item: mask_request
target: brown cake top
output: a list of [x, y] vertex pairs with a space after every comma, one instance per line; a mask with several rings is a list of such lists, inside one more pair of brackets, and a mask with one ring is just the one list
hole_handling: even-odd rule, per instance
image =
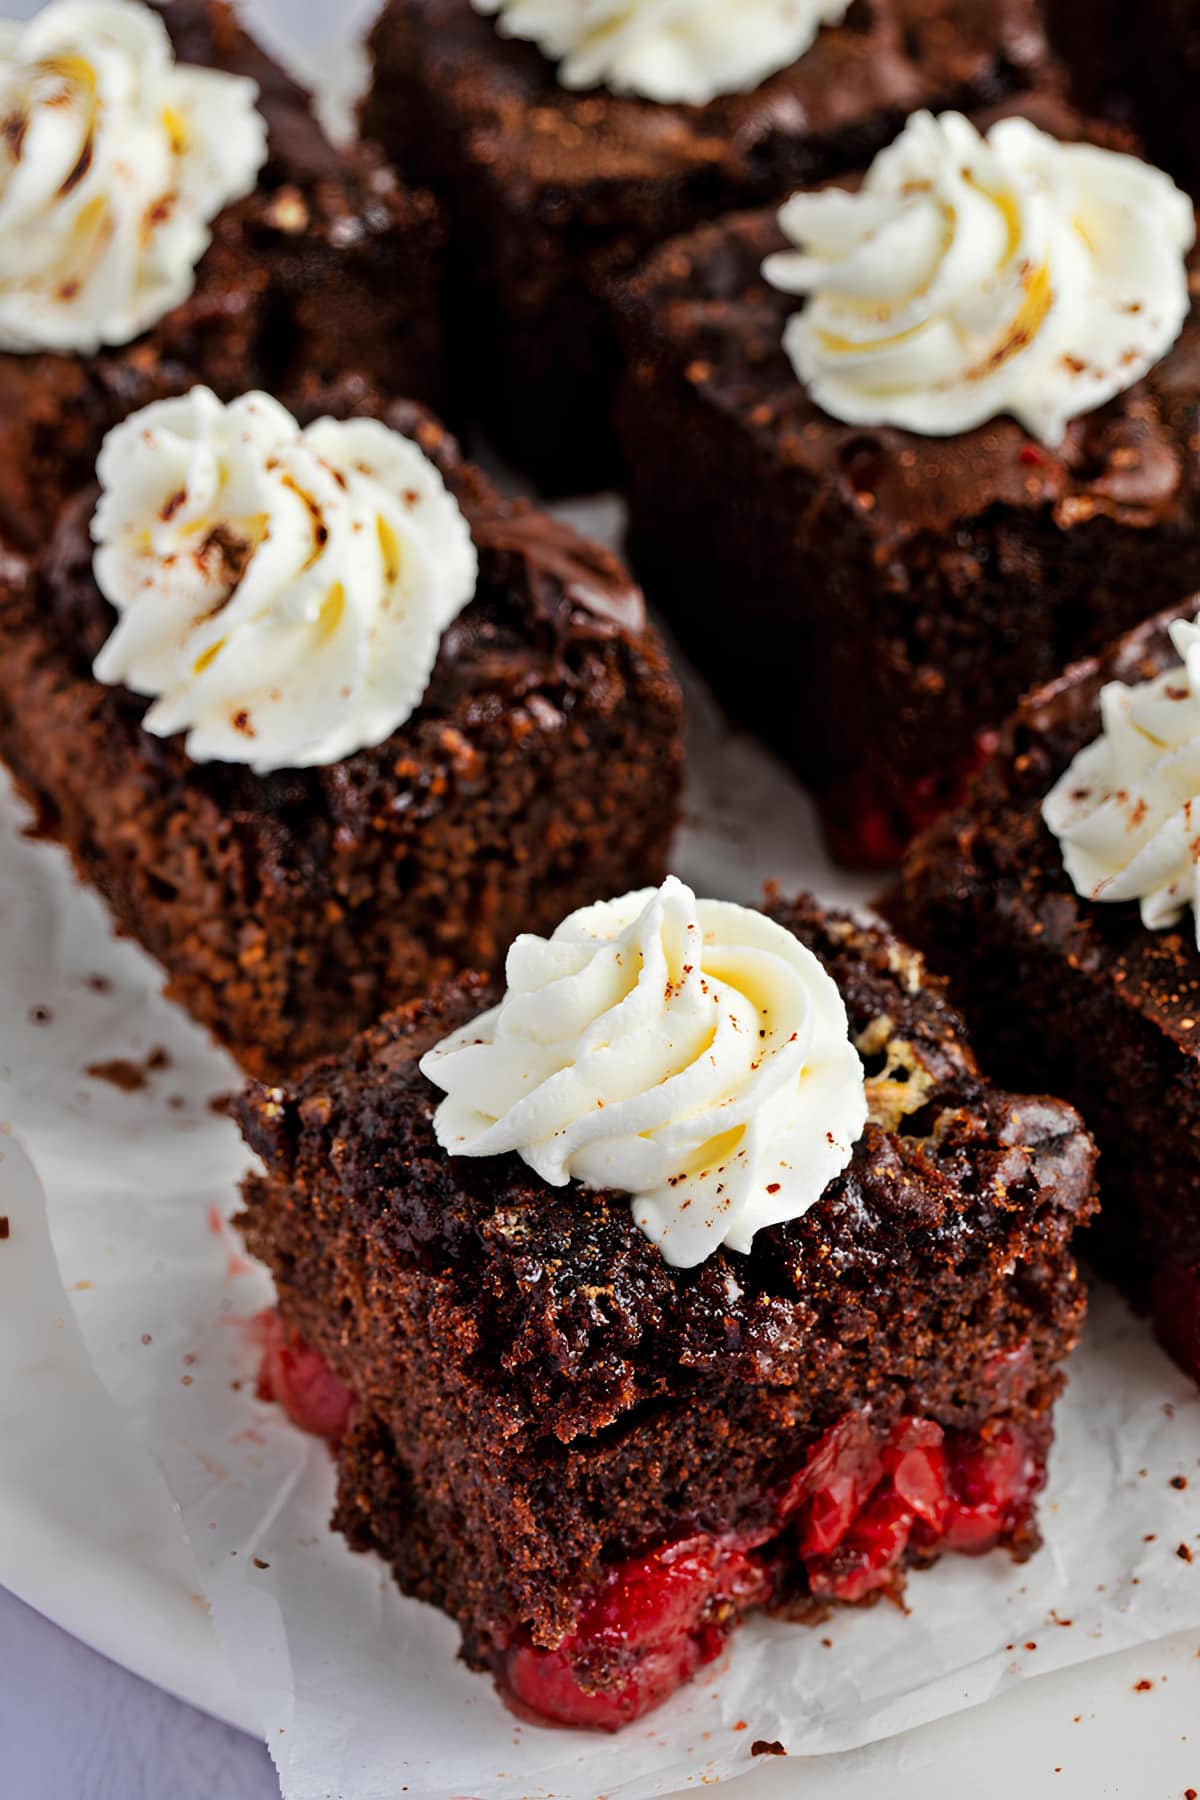
[[[735, 216], [670, 242], [652, 256], [625, 289], [626, 340], [634, 368], [663, 366], [737, 423], [768, 478], [785, 478], [797, 491], [797, 504], [832, 485], [874, 554], [918, 531], [944, 532], [993, 506], [1046, 509], [1063, 529], [1102, 514], [1136, 526], [1181, 518], [1193, 502], [1198, 482], [1197, 443], [1200, 439], [1200, 314], [1194, 304], [1177, 342], [1145, 377], [1105, 404], [1071, 421], [1061, 444], [1050, 448], [1005, 415], [951, 436], [927, 436], [890, 426], [841, 423], [822, 410], [795, 372], [784, 339], [798, 301], [763, 277], [763, 260], [791, 248], [773, 210]], [[1039, 96], [996, 109], [981, 122], [1021, 117], [1064, 141], [1091, 135], [1091, 127], [1054, 98]], [[1200, 259], [1194, 252], [1189, 264], [1195, 281]]]
[[889, 1313], [889, 1296], [900, 1282], [999, 1284], [1040, 1231], [1068, 1230], [1091, 1209], [1093, 1150], [1075, 1112], [1057, 1101], [1017, 1099], [984, 1083], [963, 1040], [961, 1022], [916, 956], [879, 928], [863, 927], [804, 901], [773, 906], [773, 915], [815, 953], [840, 988], [867, 1074], [872, 1116], [846, 1169], [802, 1219], [759, 1231], [748, 1256], [721, 1248], [693, 1269], [673, 1269], [633, 1222], [627, 1195], [544, 1183], [515, 1155], [479, 1159], [446, 1156], [433, 1132], [438, 1093], [417, 1067], [422, 1054], [496, 997], [471, 976], [387, 1017], [336, 1060], [314, 1067], [292, 1091], [253, 1086], [237, 1104], [238, 1121], [274, 1179], [311, 1198], [294, 1215], [299, 1234], [322, 1228], [302, 1210], [310, 1202], [354, 1237], [382, 1233], [391, 1253], [447, 1274], [478, 1297], [481, 1340], [493, 1344], [511, 1378], [534, 1382], [564, 1435], [599, 1420], [619, 1389], [679, 1379], [679, 1371], [771, 1383], [795, 1380], [814, 1341], [828, 1338], [856, 1359]]
[[[330, 389], [312, 388], [311, 416], [373, 417], [415, 442], [436, 467], [464, 517], [479, 560], [475, 596], [444, 631], [423, 699], [408, 723], [382, 743], [321, 767], [256, 774], [235, 762], [192, 762], [178, 737], [142, 737], [144, 754], [170, 778], [212, 801], [224, 815], [240, 811], [298, 821], [307, 814], [309, 836], [326, 820], [345, 832], [365, 828], [395, 765], [406, 775], [420, 774], [428, 791], [409, 804], [435, 805], [438, 771], [449, 756], [460, 779], [468, 779], [473, 724], [502, 710], [517, 735], [529, 711], [569, 719], [575, 693], [586, 690], [594, 704], [620, 707], [633, 661], [663, 683], [664, 705], [675, 707], [675, 689], [661, 646], [647, 620], [641, 592], [615, 556], [527, 504], [502, 498], [477, 468], [463, 460], [455, 440], [415, 402], [385, 402], [355, 378]], [[9, 575], [28, 584], [68, 666], [86, 674], [113, 629], [114, 613], [95, 582], [91, 523], [98, 494], [89, 487], [67, 504], [44, 558], [24, 566], [14, 560]], [[113, 687], [103, 697], [128, 730], [137, 730], [147, 702], [122, 687]]]
[[977, 891], [995, 905], [997, 894], [1020, 934], [1038, 940], [1047, 955], [1061, 957], [1110, 985], [1115, 1001], [1148, 1017], [1191, 1057], [1200, 1056], [1200, 963], [1190, 916], [1169, 929], [1151, 930], [1142, 922], [1137, 901], [1097, 902], [1079, 894], [1065, 868], [1062, 849], [1042, 817], [1045, 799], [1079, 753], [1096, 740], [1102, 728], [1101, 692], [1108, 683], [1141, 684], [1181, 666], [1170, 633], [1171, 624], [1194, 617], [1198, 601], [1194, 596], [1125, 635], [1102, 654], [1077, 663], [1023, 701], [1003, 733], [997, 754], [974, 782], [965, 807], [937, 824], [909, 850], [903, 883], [916, 902], [930, 888], [955, 894], [966, 905]]
[[819, 961], [788, 929], [756, 909], [699, 897], [676, 875], [659, 884], [570, 911], [548, 936], [522, 934], [508, 952], [505, 990], [498, 1005], [448, 1036], [424, 1056], [419, 1067], [445, 1093], [433, 1120], [438, 1143], [453, 1157], [487, 1158], [513, 1151], [546, 1183], [624, 1192], [634, 1221], [673, 1267], [693, 1268], [721, 1245], [749, 1254], [758, 1230], [803, 1216], [847, 1165], [869, 1116], [864, 1078], [839, 990]]
[[618, 190], [635, 202], [638, 185], [682, 178], [701, 182], [707, 168], [759, 192], [779, 185], [771, 176], [796, 164], [787, 147], [798, 139], [850, 139], [884, 113], [899, 117], [921, 105], [973, 96], [978, 104], [1026, 83], [1047, 59], [1037, 9], [1027, 0], [854, 0], [841, 24], [825, 27], [798, 60], [745, 93], [721, 95], [702, 105], [667, 104], [602, 88], [573, 92], [561, 85], [554, 65], [535, 44], [505, 37], [466, 0], [395, 0], [376, 27], [377, 63], [385, 80], [389, 58], [411, 33], [434, 64], [438, 87], [468, 134], [475, 158], [503, 172], [524, 204], [553, 206], [557, 217], [573, 200], [592, 208], [605, 190]]

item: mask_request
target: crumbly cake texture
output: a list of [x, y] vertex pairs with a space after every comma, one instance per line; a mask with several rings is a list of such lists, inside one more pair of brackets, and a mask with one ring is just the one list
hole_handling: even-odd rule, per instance
[[823, 29], [803, 58], [748, 94], [721, 97], [704, 107], [666, 106], [601, 90], [569, 93], [536, 45], [506, 38], [466, 0], [390, 0], [373, 31], [374, 84], [365, 109], [365, 129], [444, 198], [453, 221], [451, 296], [456, 360], [492, 436], [549, 491], [568, 492], [609, 483], [618, 465], [607, 424], [620, 364], [607, 296], [613, 280], [655, 244], [724, 211], [757, 203], [868, 162], [917, 107], [980, 106], [1049, 78], [1043, 36], [1033, 0], [857, 0], [841, 26]]
[[1048, 30], [1069, 74], [1071, 89], [1081, 106], [1125, 124], [1133, 124], [1147, 144], [1150, 155], [1196, 196], [1200, 196], [1200, 123], [1195, 102], [1200, 80], [1200, 4], [1195, 0], [1150, 0], [1135, 9], [1116, 0], [1043, 0]]
[[338, 1525], [355, 1547], [379, 1550], [406, 1591], [443, 1608], [461, 1624], [467, 1662], [494, 1671], [510, 1700], [542, 1717], [612, 1728], [654, 1703], [716, 1653], [745, 1609], [762, 1604], [807, 1619], [829, 1604], [899, 1593], [906, 1564], [1003, 1545], [1024, 1557], [1038, 1544], [1034, 1514], [1064, 1357], [1077, 1338], [1085, 1305], [1069, 1242], [1093, 1208], [1093, 1147], [1075, 1112], [1055, 1100], [1014, 1098], [984, 1082], [941, 987], [894, 938], [802, 901], [772, 908], [838, 980], [869, 1075], [873, 1119], [847, 1168], [804, 1219], [759, 1233], [750, 1257], [722, 1250], [690, 1272], [672, 1269], [633, 1224], [625, 1196], [543, 1185], [518, 1158], [451, 1159], [436, 1145], [431, 1120], [440, 1096], [417, 1069], [422, 1052], [496, 996], [470, 976], [390, 1015], [292, 1089], [251, 1087], [235, 1111], [266, 1172], [247, 1178], [242, 1231], [276, 1278], [281, 1322], [267, 1384], [302, 1419], [338, 1439]]
[[519, 929], [550, 930], [564, 912], [633, 883], [660, 881], [676, 819], [682, 774], [681, 699], [639, 593], [615, 557], [523, 503], [503, 501], [431, 417], [413, 404], [372, 401], [354, 385], [313, 397], [313, 412], [371, 413], [415, 440], [437, 464], [469, 521], [481, 564], [476, 596], [445, 633], [430, 684], [418, 711], [387, 741], [330, 766], [258, 776], [240, 763], [192, 763], [178, 738], [158, 739], [141, 729], [146, 700], [95, 681], [90, 666], [115, 617], [93, 580], [89, 523], [97, 495], [87, 488], [66, 506], [44, 556], [0, 563], [0, 752], [47, 834], [57, 836], [109, 902], [118, 925], [164, 964], [169, 991], [257, 1074], [282, 1074], [338, 1047], [386, 1008], [467, 966], [496, 970]]
[[431, 196], [406, 190], [374, 145], [334, 150], [313, 115], [309, 98], [243, 31], [225, 0], [173, 0], [161, 10], [181, 60], [251, 77], [260, 85], [259, 107], [269, 126], [269, 156], [254, 193], [219, 214], [191, 296], [132, 344], [93, 356], [0, 354], [0, 538], [21, 545], [43, 543], [65, 494], [90, 477], [103, 433], [118, 419], [154, 399], [204, 382], [226, 399], [260, 387], [295, 409], [311, 387], [356, 373], [387, 395], [412, 397], [439, 407], [444, 402], [441, 318], [442, 225]]
[[1042, 800], [1079, 750], [1099, 735], [1099, 691], [1109, 679], [1135, 684], [1179, 663], [1166, 629], [1173, 618], [1194, 616], [1195, 597], [1138, 628], [1098, 657], [1081, 662], [1023, 701], [1004, 733], [998, 755], [975, 783], [963, 808], [944, 819], [910, 848], [899, 886], [884, 903], [889, 914], [951, 978], [977, 1040], [998, 1078], [1047, 1083], [1080, 1106], [1100, 1145], [1104, 1211], [1088, 1240], [1090, 1253], [1139, 1305], [1151, 1305], [1160, 1333], [1180, 1362], [1200, 1379], [1200, 1209], [1197, 1150], [1200, 1139], [1200, 964], [1190, 912], [1174, 930], [1150, 931], [1142, 926], [1136, 904], [1098, 904], [1079, 897], [1066, 873], [1060, 847], [1041, 819]]
[[[631, 556], [656, 603], [731, 710], [789, 760], [818, 796], [832, 848], [845, 862], [895, 864], [912, 833], [953, 802], [1021, 693], [1200, 583], [1200, 315], [1195, 308], [1175, 346], [1141, 383], [1070, 426], [1060, 450], [1049, 450], [1006, 417], [949, 439], [842, 424], [820, 411], [797, 378], [780, 339], [797, 300], [767, 285], [760, 265], [785, 243], [773, 210], [736, 216], [665, 245], [625, 289], [622, 320], [629, 362], [619, 414], [629, 469]], [[1079, 137], [1082, 123], [1059, 102], [1040, 98], [1013, 108], [1062, 138]]]

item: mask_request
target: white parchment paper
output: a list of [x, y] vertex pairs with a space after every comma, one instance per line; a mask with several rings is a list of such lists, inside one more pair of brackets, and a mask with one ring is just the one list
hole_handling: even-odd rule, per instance
[[[949, 1713], [1053, 1668], [1200, 1624], [1200, 1397], [1114, 1296], [1100, 1294], [1060, 1412], [1052, 1484], [1042, 1506], [1048, 1545], [1029, 1565], [951, 1559], [910, 1581], [910, 1614], [885, 1606], [836, 1618], [817, 1631], [759, 1620], [744, 1628], [727, 1657], [666, 1707], [614, 1740], [518, 1725], [483, 1680], [456, 1663], [456, 1631], [436, 1612], [401, 1597], [373, 1559], [353, 1556], [327, 1528], [334, 1487], [328, 1455], [254, 1398], [255, 1317], [271, 1301], [268, 1279], [244, 1259], [227, 1224], [246, 1157], [233, 1127], [208, 1102], [237, 1083], [234, 1067], [158, 995], [159, 973], [136, 948], [113, 940], [99, 902], [78, 888], [60, 851], [19, 837], [21, 810], [7, 794], [0, 801], [0, 1112], [25, 1138], [47, 1187], [49, 1224], [63, 1282], [93, 1366], [160, 1467], [179, 1508], [248, 1715], [256, 1720], [279, 1766], [285, 1800], [444, 1800], [661, 1796], [745, 1771], [755, 1739], [780, 1740], [793, 1755], [849, 1748]], [[817, 846], [807, 801], [772, 759], [726, 729], [702, 691], [691, 685], [692, 780], [677, 867], [706, 893], [753, 900], [766, 876], [852, 902], [863, 886], [835, 877]], [[10, 1280], [7, 1295], [43, 1339], [58, 1287]], [[616, 513], [597, 502], [584, 521], [613, 535]]]
[[[61, 1558], [69, 1565], [81, 1472], [110, 1456], [136, 1457], [75, 1362], [85, 1354], [175, 1498], [237, 1685], [242, 1716], [258, 1725], [279, 1768], [285, 1800], [537, 1800], [634, 1800], [715, 1783], [749, 1768], [755, 1739], [779, 1740], [793, 1756], [850, 1748], [967, 1707], [1041, 1673], [1200, 1624], [1200, 1397], [1114, 1296], [1100, 1293], [1060, 1411], [1051, 1486], [1041, 1505], [1047, 1546], [1031, 1564], [951, 1559], [910, 1582], [908, 1616], [886, 1606], [837, 1617], [817, 1631], [755, 1620], [736, 1637], [732, 1651], [668, 1706], [614, 1740], [521, 1726], [455, 1658], [457, 1631], [438, 1613], [402, 1598], [373, 1559], [354, 1557], [328, 1529], [334, 1487], [329, 1456], [254, 1398], [257, 1315], [271, 1302], [268, 1278], [244, 1259], [227, 1224], [246, 1157], [235, 1130], [208, 1102], [238, 1084], [234, 1066], [158, 994], [159, 973], [135, 947], [114, 941], [99, 903], [77, 887], [60, 852], [21, 839], [22, 808], [0, 789], [0, 1118], [20, 1131], [44, 1180], [47, 1208], [18, 1143], [0, 1136], [0, 1214], [11, 1214], [11, 1237], [0, 1244], [0, 1376], [9, 1463], [20, 1451], [29, 1505], [61, 1515]], [[829, 868], [802, 793], [769, 757], [725, 728], [704, 692], [692, 683], [689, 816], [675, 866], [704, 893], [752, 901], [767, 877], [851, 904], [867, 891]], [[362, 59], [325, 45], [331, 29], [325, 0], [247, 0], [246, 9], [278, 50], [301, 51], [326, 82], [328, 114], [343, 124]], [[576, 510], [579, 523], [614, 542], [620, 517], [610, 501]], [[71, 1413], [49, 1421], [39, 1398], [70, 1363]], [[146, 1619], [162, 1604], [152, 1571], [171, 1564], [166, 1547], [147, 1545]], [[375, 0], [347, 0], [336, 29], [362, 25]], [[170, 1679], [171, 1645], [162, 1645], [162, 1679]]]

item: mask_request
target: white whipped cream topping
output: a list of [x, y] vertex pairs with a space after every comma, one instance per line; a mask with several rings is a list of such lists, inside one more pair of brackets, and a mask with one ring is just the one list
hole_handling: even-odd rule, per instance
[[1006, 412], [1049, 446], [1060, 443], [1069, 421], [1131, 386], [1167, 352], [1190, 309], [1185, 258], [1196, 234], [1192, 204], [1164, 173], [1131, 157], [1084, 144], [1062, 143], [1021, 118], [1002, 120], [984, 138], [963, 115], [913, 114], [898, 140], [876, 158], [857, 193], [834, 188], [793, 195], [780, 212], [781, 227], [798, 249], [769, 257], [763, 272], [781, 291], [810, 295], [808, 305], [789, 320], [783, 341], [799, 377], [825, 412], [852, 424], [897, 426], [931, 436], [957, 434]]
[[256, 772], [329, 764], [381, 742], [409, 718], [426, 691], [443, 630], [475, 593], [478, 561], [467, 523], [435, 466], [413, 442], [372, 419], [320, 420], [303, 430], [277, 401], [255, 392], [226, 405], [199, 386], [184, 397], [153, 404], [110, 431], [97, 464], [102, 493], [93, 522], [96, 580], [120, 618], [94, 664], [96, 677], [155, 698], [142, 723], [160, 737], [186, 730], [191, 758], [248, 763]]
[[515, 1151], [551, 1186], [576, 1182], [630, 1194], [634, 1220], [673, 1266], [694, 1267], [722, 1244], [747, 1254], [759, 1228], [802, 1216], [847, 1165], [868, 1116], [863, 1069], [849, 1038], [846, 1010], [837, 987], [813, 954], [775, 921], [738, 905], [697, 899], [685, 884], [670, 876], [659, 890], [639, 891], [574, 912], [547, 940], [527, 935], [514, 942], [507, 961], [507, 990], [501, 1004], [456, 1032], [423, 1058], [421, 1070], [447, 1093], [434, 1118], [438, 1144], [454, 1155], [489, 1156]]
[[28, 23], [0, 22], [0, 350], [96, 352], [102, 345], [126, 344], [190, 295], [197, 266], [210, 241], [209, 223], [227, 204], [252, 190], [266, 156], [266, 125], [256, 109], [256, 84], [218, 71], [177, 64], [162, 20], [137, 0], [53, 0]]
[[1150, 681], [1131, 686], [1113, 681], [1101, 691], [1102, 735], [1078, 754], [1044, 802], [1043, 817], [1060, 844], [1067, 873], [1080, 896], [1102, 902], [1139, 901], [1142, 921], [1151, 930], [1176, 925], [1190, 904], [1196, 912], [1197, 941], [1200, 946], [1200, 625], [1182, 620], [1171, 627], [1171, 637], [1183, 663]]
[[559, 63], [559, 81], [571, 90], [606, 85], [616, 93], [633, 94], [659, 103], [703, 105], [722, 95], [747, 91], [800, 58], [811, 45], [821, 26], [839, 24], [849, 9], [849, 0], [472, 0], [478, 11], [499, 16], [499, 29], [506, 35], [534, 41], [548, 58]]

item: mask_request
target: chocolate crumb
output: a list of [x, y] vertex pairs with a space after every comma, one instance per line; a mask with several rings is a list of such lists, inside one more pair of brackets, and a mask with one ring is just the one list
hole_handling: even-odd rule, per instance
[[98, 994], [106, 994], [111, 992], [113, 984], [110, 978], [102, 974], [94, 973], [88, 975], [85, 979], [85, 986], [91, 991]]
[[1153, 1681], [1143, 1678], [1134, 1684], [1133, 1691], [1138, 1692], [1152, 1691], [1154, 1685]]
[[147, 1075], [144, 1066], [126, 1058], [117, 1057], [85, 1066], [84, 1074], [92, 1078], [106, 1082], [123, 1092], [132, 1093], [144, 1089], [147, 1084]]
[[269, 1563], [255, 1555], [252, 1559], [253, 1567], [262, 1570], [266, 1570], [270, 1567]]
[[8, 1215], [0, 1215], [0, 1241], [5, 1241], [9, 1239], [10, 1235], [10, 1221]]
[[787, 1752], [781, 1743], [777, 1740], [766, 1740], [760, 1739], [754, 1741], [751, 1747], [751, 1756], [756, 1757], [765, 1755], [776, 1756], [786, 1756]]
[[1174, 1489], [1178, 1491], [1184, 1491], [1188, 1486], [1188, 1482], [1187, 1477], [1180, 1475], [1176, 1475], [1170, 1478], [1169, 1485]]
[[116, 1057], [87, 1065], [84, 1072], [90, 1077], [107, 1082], [124, 1092], [131, 1093], [144, 1089], [148, 1084], [149, 1074], [167, 1069], [171, 1063], [170, 1055], [164, 1047], [157, 1046], [151, 1049], [142, 1064], [130, 1058]]
[[28, 1017], [30, 1023], [37, 1026], [48, 1026], [53, 1023], [54, 1013], [52, 1008], [45, 1005], [35, 1004], [29, 1008]]
[[1181, 1542], [1178, 1546], [1176, 1552], [1176, 1556], [1190, 1565], [1194, 1560], [1194, 1556], [1192, 1550], [1185, 1542]]

